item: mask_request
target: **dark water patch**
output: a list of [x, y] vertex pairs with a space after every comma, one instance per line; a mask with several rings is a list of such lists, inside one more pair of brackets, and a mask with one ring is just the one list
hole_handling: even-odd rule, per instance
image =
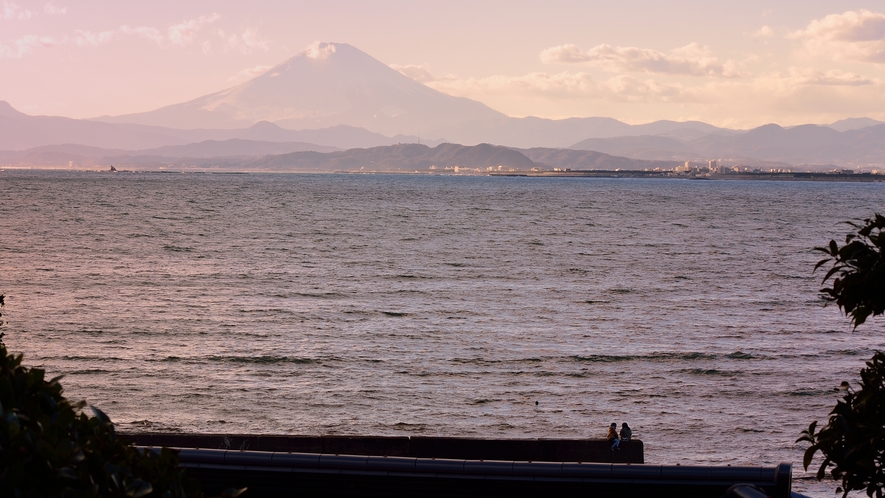
[[465, 364], [480, 365], [487, 365], [491, 364], [502, 363], [504, 360], [496, 360], [498, 359], [489, 360], [482, 358], [454, 358], [449, 361], [455, 363]]
[[571, 361], [585, 362], [606, 363], [632, 361], [680, 361], [703, 360], [710, 360], [719, 358], [719, 355], [715, 354], [699, 352], [655, 352], [643, 355], [575, 355], [568, 357]]
[[298, 297], [318, 298], [323, 299], [335, 299], [339, 298], [344, 297], [342, 294], [334, 292], [327, 292], [323, 293], [319, 292], [318, 293], [304, 292], [297, 292], [292, 294], [293, 296]]
[[795, 396], [800, 397], [811, 396], [815, 396], [823, 394], [829, 394], [830, 391], [825, 391], [810, 389], [798, 389], [789, 392], [787, 396]]
[[111, 373], [111, 371], [103, 369], [95, 368], [91, 368], [93, 369], [88, 369], [76, 370], [69, 372], [65, 375], [87, 375], [98, 374]]
[[288, 363], [295, 364], [320, 364], [323, 362], [318, 359], [282, 356], [266, 355], [262, 356], [209, 356], [205, 357], [206, 360], [216, 362], [244, 363], [249, 364], [284, 364]]
[[680, 373], [685, 373], [693, 375], [706, 376], [714, 376], [733, 377], [737, 375], [737, 373], [723, 370], [715, 369], [709, 369], [696, 368], [692, 369], [684, 369], [677, 371]]
[[408, 313], [402, 312], [398, 312], [382, 311], [381, 313], [387, 316], [394, 317], [404, 317], [409, 315]]
[[869, 354], [869, 351], [865, 351], [853, 349], [847, 349], [843, 350], [830, 350], [823, 353], [827, 355], [852, 356], [857, 356], [863, 354]]
[[633, 292], [632, 289], [626, 288], [614, 288], [608, 290], [609, 293], [618, 295], [627, 294]]
[[426, 430], [426, 424], [416, 423], [397, 422], [390, 427], [400, 430], [422, 432]]
[[97, 329], [82, 329], [77, 331], [77, 333], [89, 335], [101, 335], [105, 333], [103, 330]]
[[193, 252], [194, 249], [190, 247], [177, 246], [173, 245], [165, 245], [164, 244], [163, 249], [170, 252]]
[[761, 433], [765, 432], [764, 430], [755, 428], [749, 428], [737, 427], [735, 430], [739, 432], [746, 433]]
[[99, 362], [104, 361], [129, 361], [122, 358], [114, 357], [108, 357], [86, 356], [63, 356], [59, 359], [70, 361], [82, 361], [86, 362], [97, 361]]
[[578, 355], [570, 357], [573, 361], [599, 363], [607, 363], [638, 360], [642, 358], [641, 356], [625, 355], [589, 355], [577, 356]]
[[755, 359], [756, 357], [751, 354], [740, 351], [737, 351], [726, 355], [726, 358], [731, 359], [744, 360]]

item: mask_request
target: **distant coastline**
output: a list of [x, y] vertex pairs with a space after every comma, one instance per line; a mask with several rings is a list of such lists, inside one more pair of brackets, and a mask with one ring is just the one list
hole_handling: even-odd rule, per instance
[[687, 175], [675, 173], [671, 171], [603, 170], [576, 170], [572, 171], [542, 171], [520, 172], [492, 172], [488, 176], [556, 177], [582, 177], [605, 178], [657, 178], [703, 180], [744, 180], [842, 182], [885, 182], [885, 175], [866, 173], [834, 173], [812, 172], [760, 172], [718, 173], [694, 175]]

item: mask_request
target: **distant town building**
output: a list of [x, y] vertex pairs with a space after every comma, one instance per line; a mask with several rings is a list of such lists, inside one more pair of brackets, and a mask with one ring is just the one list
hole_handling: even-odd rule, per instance
[[717, 161], [715, 160], [709, 160], [708, 163], [708, 168], [711, 172], [716, 171], [717, 167]]

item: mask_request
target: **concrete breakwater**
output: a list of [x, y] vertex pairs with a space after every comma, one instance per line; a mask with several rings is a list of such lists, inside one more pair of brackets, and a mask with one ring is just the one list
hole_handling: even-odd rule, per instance
[[[609, 461], [619, 456], [642, 460], [642, 441], [624, 441], [625, 450], [612, 452], [606, 440], [500, 440], [461, 438], [414, 438], [404, 437], [200, 435], [140, 434], [126, 436], [150, 452], [160, 445], [175, 448], [188, 474], [200, 480], [206, 492], [217, 494], [228, 487], [249, 487], [249, 496], [272, 497], [294, 494], [343, 497], [386, 496], [576, 496], [625, 497], [666, 496], [719, 498], [734, 484], [757, 486], [763, 495], [781, 498], [791, 497], [791, 464], [785, 463], [772, 467], [729, 467], [654, 465], [583, 461], [566, 458], [570, 452], [582, 452], [585, 458], [598, 448], [608, 453]], [[294, 448], [313, 451], [290, 451]]]
[[547, 462], [567, 462], [644, 463], [644, 447], [641, 440], [623, 441], [620, 451], [610, 451], [610, 443], [604, 440], [576, 439], [483, 439], [477, 438], [385, 436], [293, 436], [269, 435], [178, 434], [144, 433], [124, 435], [137, 445], [159, 447], [244, 450], [268, 452], [286, 452], [330, 454], [394, 456], [398, 457]]

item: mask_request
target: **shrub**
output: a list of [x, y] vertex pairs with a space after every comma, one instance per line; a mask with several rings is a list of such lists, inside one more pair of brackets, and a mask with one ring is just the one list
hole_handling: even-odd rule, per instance
[[[850, 491], [864, 490], [868, 496], [885, 497], [885, 353], [877, 352], [861, 371], [860, 389], [856, 392], [846, 385], [847, 393], [831, 412], [827, 424], [818, 430], [816, 421], [809, 425], [798, 441], [811, 443], [804, 456], [804, 466], [807, 470], [815, 454], [820, 450], [824, 459], [817, 473], [818, 480], [825, 478], [828, 467], [833, 478], [842, 484], [837, 490], [847, 496]], [[877, 214], [861, 223], [849, 223], [857, 232], [848, 234], [842, 247], [834, 239], [825, 247], [815, 248], [829, 256], [816, 265], [815, 269], [830, 263], [831, 267], [823, 279], [824, 286], [832, 279], [831, 286], [819, 290], [825, 300], [835, 303], [848, 318], [855, 329], [871, 316], [876, 317], [885, 314], [885, 216]]]
[[[46, 381], [43, 369], [22, 366], [22, 355], [10, 354], [0, 339], [0, 496], [25, 497], [137, 497], [149, 496], [177, 498], [202, 496], [198, 481], [185, 478], [183, 469], [179, 468], [177, 453], [165, 448], [158, 452], [141, 451], [117, 435], [109, 418], [97, 408], [91, 407], [92, 417], [84, 412], [85, 402], [72, 403], [63, 396], [63, 390], [58, 377]], [[4, 298], [0, 294], [0, 307]]]

